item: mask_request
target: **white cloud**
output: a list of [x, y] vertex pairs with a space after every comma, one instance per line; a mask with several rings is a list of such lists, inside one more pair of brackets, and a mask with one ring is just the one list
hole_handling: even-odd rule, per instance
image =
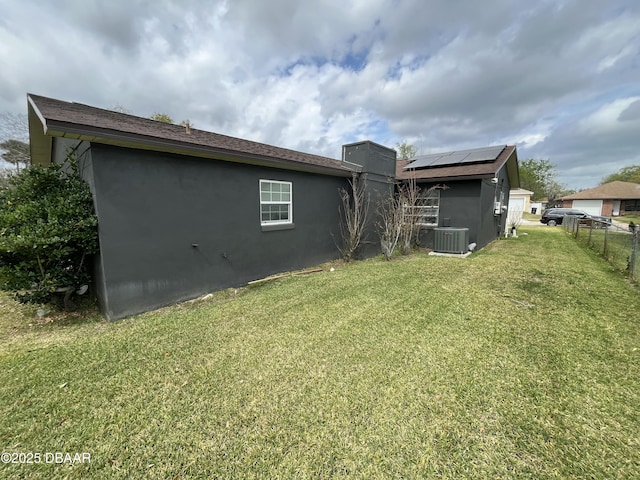
[[620, 117], [630, 106], [640, 100], [640, 96], [617, 99], [602, 106], [589, 116], [579, 122], [579, 128], [585, 136], [592, 135], [600, 135], [628, 129], [633, 129], [637, 135], [640, 131], [640, 118], [633, 122], [621, 122]]
[[342, 143], [368, 138], [392, 146], [398, 141], [413, 138], [423, 152], [506, 143], [518, 143], [521, 159], [535, 155], [552, 160], [565, 183], [592, 187], [612, 168], [638, 161], [639, 141], [636, 134], [640, 92], [640, 4], [632, 0], [493, 1], [489, 4], [473, 1], [323, 0], [306, 4], [293, 0], [258, 2], [246, 0], [132, 1], [65, 0], [58, 2], [0, 0], [0, 63], [5, 67], [0, 83], [0, 111], [24, 113], [26, 91], [108, 108], [119, 104], [142, 116], [164, 111], [177, 120], [188, 118], [199, 128], [336, 157]]

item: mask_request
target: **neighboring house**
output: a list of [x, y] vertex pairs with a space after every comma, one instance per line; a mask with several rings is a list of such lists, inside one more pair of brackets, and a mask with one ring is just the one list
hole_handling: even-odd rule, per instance
[[469, 229], [469, 242], [474, 243], [481, 248], [498, 237], [505, 230], [510, 190], [519, 187], [519, 177], [516, 147], [504, 145], [481, 148], [418, 156], [408, 161], [398, 161], [396, 172], [397, 179], [403, 181], [414, 179], [423, 191], [427, 191], [430, 187], [442, 187], [435, 189], [424, 207], [424, 217], [420, 237], [422, 246], [432, 247], [434, 243], [434, 227], [456, 227]]
[[518, 213], [530, 212], [531, 207], [531, 203], [530, 199], [534, 192], [525, 189], [519, 188], [511, 189], [509, 193], [509, 211], [520, 212]]
[[546, 208], [548, 201], [546, 198], [541, 201], [537, 202], [531, 202], [530, 205], [531, 209], [531, 213], [537, 214], [540, 215], [543, 213]]
[[380, 253], [376, 209], [381, 200], [393, 194], [396, 181], [415, 177], [421, 186], [444, 185], [447, 189], [437, 190], [425, 211], [422, 245], [433, 246], [433, 226], [468, 226], [471, 240], [480, 248], [496, 238], [504, 228], [509, 189], [519, 186], [516, 148], [503, 146], [469, 151], [476, 160], [457, 165], [423, 165], [417, 157], [406, 169], [396, 163], [396, 151], [366, 140], [342, 146], [342, 160], [314, 155], [78, 104], [28, 94], [28, 114], [33, 164], [63, 163], [69, 151], [77, 158], [80, 173], [90, 187], [98, 220], [99, 251], [94, 262], [95, 291], [103, 314], [109, 319], [117, 319], [196, 297], [209, 292], [240, 285], [272, 274], [316, 265], [339, 257], [341, 189], [349, 189], [349, 180], [356, 174], [364, 184], [370, 203], [365, 243], [359, 254], [361, 258]]
[[640, 184], [620, 181], [614, 181], [600, 186], [562, 197], [562, 206], [568, 208], [574, 208], [582, 210], [592, 215], [617, 216], [632, 212], [640, 212]]

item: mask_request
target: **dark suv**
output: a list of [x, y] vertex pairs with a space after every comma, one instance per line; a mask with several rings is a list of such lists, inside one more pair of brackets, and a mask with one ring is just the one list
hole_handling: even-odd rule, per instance
[[569, 208], [552, 208], [544, 211], [539, 222], [550, 226], [561, 225], [565, 216], [570, 215], [577, 216], [581, 219], [591, 219], [607, 223], [611, 223], [611, 219], [607, 217], [591, 215], [587, 214], [585, 211]]

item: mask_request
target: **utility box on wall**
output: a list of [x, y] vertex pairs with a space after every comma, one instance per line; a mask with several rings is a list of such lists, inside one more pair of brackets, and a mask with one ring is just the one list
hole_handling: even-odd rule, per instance
[[467, 252], [469, 243], [469, 228], [445, 227], [438, 227], [440, 228], [435, 228], [434, 251], [440, 253], [444, 253], [463, 254]]

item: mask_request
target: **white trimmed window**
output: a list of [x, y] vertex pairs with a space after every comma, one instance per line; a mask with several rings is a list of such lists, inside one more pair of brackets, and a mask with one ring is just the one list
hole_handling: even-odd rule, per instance
[[418, 197], [417, 205], [412, 207], [406, 206], [404, 210], [406, 216], [417, 217], [416, 221], [416, 225], [430, 227], [438, 226], [440, 196], [440, 191], [438, 188]]
[[261, 225], [286, 224], [293, 223], [292, 212], [292, 183], [288, 182], [269, 180], [260, 180], [260, 207]]

